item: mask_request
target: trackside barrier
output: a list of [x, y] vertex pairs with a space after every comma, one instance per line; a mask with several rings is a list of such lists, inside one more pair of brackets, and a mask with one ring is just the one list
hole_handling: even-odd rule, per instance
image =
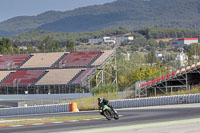
[[154, 106], [165, 105], [182, 104], [199, 103], [200, 103], [200, 94], [189, 94], [187, 95], [183, 95], [167, 96], [158, 97], [142, 98], [130, 99], [126, 99], [114, 100], [110, 101], [110, 104], [115, 108], [126, 108], [137, 107]]
[[53, 104], [49, 105], [40, 105], [36, 106], [22, 107], [16, 107], [10, 108], [0, 109], [0, 116], [16, 115], [34, 114], [50, 113], [65, 112], [69, 112], [69, 104]]

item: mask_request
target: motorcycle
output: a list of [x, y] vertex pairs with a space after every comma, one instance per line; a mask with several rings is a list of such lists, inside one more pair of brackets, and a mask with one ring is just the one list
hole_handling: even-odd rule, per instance
[[101, 112], [99, 113], [105, 116], [107, 120], [111, 120], [113, 117], [116, 121], [117, 120], [119, 119], [119, 115], [116, 113], [118, 112], [113, 109], [113, 111], [109, 106], [105, 105], [102, 107], [101, 106], [99, 111]]

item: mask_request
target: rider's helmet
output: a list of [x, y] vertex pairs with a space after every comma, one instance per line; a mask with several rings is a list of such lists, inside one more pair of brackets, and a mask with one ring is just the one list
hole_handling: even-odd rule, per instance
[[99, 103], [102, 103], [103, 102], [103, 98], [99, 97], [98, 100]]

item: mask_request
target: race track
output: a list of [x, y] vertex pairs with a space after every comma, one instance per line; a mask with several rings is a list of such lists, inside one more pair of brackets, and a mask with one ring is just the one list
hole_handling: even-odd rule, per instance
[[[155, 107], [150, 107], [131, 109], [124, 109], [118, 110], [118, 114], [121, 116], [119, 120], [113, 120], [109, 121], [105, 119], [102, 119], [87, 121], [72, 122], [66, 123], [48, 124], [42, 125], [26, 126], [20, 127], [4, 128], [0, 128], [0, 132], [5, 133], [9, 133], [13, 132], [18, 133], [46, 133], [53, 132], [57, 133], [62, 132], [69, 132], [73, 131], [78, 133], [79, 132], [84, 130], [93, 129], [98, 130], [104, 128], [112, 128], [116, 127], [132, 125], [145, 124], [163, 122], [182, 120], [192, 119], [196, 118], [200, 118], [200, 104], [192, 104], [188, 105], [179, 105]], [[98, 115], [98, 111], [92, 111], [90, 112], [66, 113], [52, 114], [41, 115], [23, 116], [10, 116], [10, 118], [18, 118], [18, 117], [22, 118], [27, 117], [27, 118], [38, 117], [55, 116], [76, 115]]]

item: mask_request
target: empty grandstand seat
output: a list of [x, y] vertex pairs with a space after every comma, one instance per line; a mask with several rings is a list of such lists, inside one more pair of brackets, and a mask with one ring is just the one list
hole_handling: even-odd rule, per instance
[[145, 83], [141, 85], [141, 87], [145, 87], [146, 85], [146, 83]]
[[6, 79], [6, 75], [7, 77], [11, 72], [15, 72], [13, 71], [0, 71], [0, 83], [5, 77]]
[[199, 61], [196, 65], [196, 67], [200, 67], [200, 63]]
[[113, 50], [105, 50], [101, 53], [103, 54], [97, 59], [95, 60], [97, 61], [93, 61], [95, 62], [91, 64], [94, 66], [101, 65], [104, 61], [110, 57], [115, 51]]
[[188, 66], [186, 67], [186, 71], [188, 71], [192, 68], [189, 66]]
[[1, 85], [2, 86], [14, 86], [18, 85], [19, 86], [25, 86], [29, 85], [29, 86], [33, 84], [45, 71], [46, 70], [17, 70], [17, 71], [10, 75]]
[[30, 55], [31, 54], [6, 54], [8, 55], [4, 55], [0, 56], [0, 69], [11, 69], [15, 68], [14, 69], [21, 65]]
[[171, 75], [174, 76], [177, 74], [174, 72], [172, 72]]
[[187, 69], [183, 68], [181, 69], [181, 73], [184, 72], [185, 72], [185, 70]]
[[152, 80], [152, 84], [155, 84], [156, 80]]
[[20, 68], [34, 68], [47, 67], [51, 67], [59, 58], [65, 54], [64, 52], [56, 52], [54, 53], [36, 53], [32, 54], [32, 57]]
[[49, 69], [47, 74], [40, 79], [36, 84], [37, 85], [54, 85], [58, 84], [61, 85], [65, 85], [71, 81], [82, 69]]
[[194, 63], [191, 67], [191, 69], [194, 69], [196, 66]]
[[150, 81], [145, 84], [148, 86], [152, 83]]
[[80, 51], [82, 52], [71, 52], [67, 55], [59, 62], [58, 63], [56, 66], [56, 67], [60, 67], [61, 64], [64, 67], [68, 67], [72, 66], [70, 67], [77, 66], [88, 66], [90, 62], [102, 52], [98, 51], [94, 51], [86, 52]]
[[157, 78], [156, 81], [159, 82], [160, 82], [160, 78]]
[[169, 78], [172, 76], [169, 74], [167, 74], [166, 77]]
[[79, 84], [84, 80], [85, 80], [86, 77], [92, 73], [95, 69], [96, 68], [87, 68], [86, 70], [82, 70], [84, 71], [71, 83], [74, 84]]
[[163, 76], [161, 78], [162, 80], [166, 80], [164, 79], [167, 77]]
[[180, 74], [180, 70], [178, 70], [177, 72], [176, 70], [176, 75]]

